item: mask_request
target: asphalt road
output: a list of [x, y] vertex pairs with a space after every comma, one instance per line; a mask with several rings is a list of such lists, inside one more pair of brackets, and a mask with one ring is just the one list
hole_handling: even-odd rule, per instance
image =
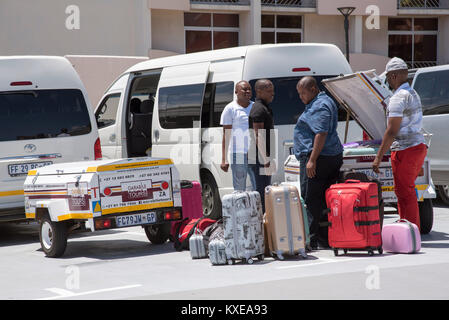
[[[136, 299], [169, 300], [176, 299], [203, 300], [278, 299], [449, 299], [449, 207], [443, 205], [437, 201], [434, 205], [435, 220], [432, 232], [422, 237], [422, 248], [420, 254], [376, 254], [371, 257], [364, 253], [351, 252], [345, 256], [335, 257], [332, 250], [320, 250], [312, 252], [306, 260], [296, 257], [283, 261], [268, 258], [252, 265], [212, 266], [208, 259], [192, 260], [189, 251], [175, 252], [172, 243], [157, 246], [149, 243], [142, 228], [138, 227], [92, 233], [76, 234], [70, 237], [65, 255], [58, 259], [46, 258], [40, 248], [37, 224], [0, 224], [0, 299], [52, 300], [71, 299]], [[398, 218], [396, 214], [388, 213], [383, 223], [389, 223]]]

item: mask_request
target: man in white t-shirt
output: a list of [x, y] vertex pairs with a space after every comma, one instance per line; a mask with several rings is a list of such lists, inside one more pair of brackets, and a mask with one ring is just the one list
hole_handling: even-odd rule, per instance
[[[230, 160], [232, 173], [234, 190], [238, 190], [242, 191], [246, 190], [246, 181], [248, 173], [248, 156], [247, 156], [249, 144], [249, 116], [253, 103], [251, 100], [252, 93], [250, 84], [246, 81], [241, 80], [237, 83], [235, 87], [236, 100], [229, 103], [224, 109], [221, 115], [220, 123], [223, 127], [222, 154], [222, 158], [221, 169], [227, 173], [229, 166], [228, 155]], [[250, 178], [254, 189], [254, 179]]]
[[422, 132], [423, 120], [421, 101], [419, 96], [415, 90], [411, 88], [408, 82], [408, 67], [404, 60], [396, 57], [390, 60], [386, 67], [386, 72], [387, 81], [394, 91], [394, 95], [390, 99], [387, 111], [388, 124], [382, 142], [372, 166], [375, 172], [379, 174], [379, 167], [384, 154], [391, 148], [391, 160], [394, 182], [394, 187], [395, 193], [398, 199], [398, 210], [400, 217], [409, 221], [415, 224], [420, 228], [420, 220], [419, 211], [415, 189], [415, 181], [423, 165], [427, 152], [427, 146]]

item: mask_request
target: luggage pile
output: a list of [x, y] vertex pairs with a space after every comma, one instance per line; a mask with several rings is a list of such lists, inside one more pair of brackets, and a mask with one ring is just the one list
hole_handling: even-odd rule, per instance
[[[181, 191], [184, 220], [173, 223], [171, 231], [171, 238], [177, 251], [190, 250], [192, 259], [209, 258], [212, 265], [224, 265], [238, 262], [253, 264], [255, 260], [263, 261], [266, 255], [282, 261], [288, 256], [300, 256], [306, 260], [307, 256], [306, 249], [310, 243], [309, 226], [307, 211], [299, 189], [295, 182], [268, 186], [265, 191], [265, 202], [266, 212], [262, 213], [261, 197], [257, 191], [237, 191], [222, 197], [222, 218], [214, 221], [203, 216], [201, 204], [201, 185], [197, 182], [183, 181]], [[333, 249], [335, 256], [339, 256], [339, 250], [343, 250], [345, 254], [349, 251], [367, 251], [370, 256], [376, 251], [381, 254], [385, 251], [395, 253], [414, 253], [419, 251], [421, 246], [420, 234], [417, 226], [403, 219], [382, 227], [383, 215], [382, 193], [379, 181], [357, 172], [344, 172], [341, 177], [341, 182], [331, 186], [326, 192], [329, 246]]]
[[[339, 255], [339, 251], [343, 250], [345, 254], [349, 251], [367, 251], [371, 256], [377, 250], [381, 255], [384, 251], [394, 253], [414, 253], [419, 251], [421, 246], [420, 234], [417, 226], [406, 220], [401, 219], [391, 224], [383, 226], [384, 210], [384, 201], [382, 197], [382, 187], [380, 181], [359, 171], [351, 170], [342, 172], [338, 183], [331, 186], [326, 193], [327, 215], [327, 230], [329, 246], [334, 250], [335, 257]], [[299, 163], [294, 156], [289, 156], [284, 164], [286, 180], [285, 184], [293, 185], [300, 191], [299, 172]], [[364, 146], [368, 143], [362, 141], [357, 143]], [[304, 221], [305, 226], [309, 224]], [[303, 211], [307, 210], [303, 206]]]

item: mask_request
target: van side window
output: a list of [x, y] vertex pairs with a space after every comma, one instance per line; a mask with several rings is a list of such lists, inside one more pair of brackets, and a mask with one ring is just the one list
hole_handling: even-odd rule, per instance
[[116, 116], [119, 104], [121, 93], [117, 93], [113, 94], [107, 96], [102, 102], [97, 110], [95, 117], [96, 117], [98, 128], [103, 128], [115, 124], [116, 120]]
[[449, 89], [448, 85], [449, 81], [449, 70], [439, 71], [422, 73], [418, 75], [415, 81], [414, 88], [420, 96], [422, 104], [423, 115], [428, 115], [449, 114]]
[[[274, 121], [274, 125], [289, 125], [296, 124], [298, 119], [305, 109], [305, 106], [299, 97], [296, 88], [297, 83], [303, 77], [287, 77], [283, 78], [270, 78], [274, 86], [275, 95], [274, 99], [270, 105], [273, 111]], [[328, 76], [315, 76], [315, 78], [321, 91], [327, 91], [321, 82], [324, 79], [330, 78], [335, 76], [330, 75]], [[346, 120], [346, 111], [340, 107], [339, 110], [339, 121]], [[257, 79], [255, 79], [250, 81], [253, 92], [252, 100], [256, 98], [254, 86]], [[329, 94], [327, 95], [333, 99], [333, 97]], [[340, 105], [334, 100], [338, 106]]]
[[226, 105], [233, 101], [234, 95], [234, 82], [230, 81], [225, 82], [211, 83], [207, 83], [204, 97], [202, 111], [202, 128], [216, 127], [220, 127], [220, 122], [221, 114]]
[[186, 85], [161, 88], [159, 91], [158, 107], [159, 113], [159, 120], [162, 128], [167, 129], [190, 128], [198, 128], [201, 114], [201, 108], [203, 101], [203, 96], [205, 88], [205, 84], [194, 84], [192, 85]]
[[221, 82], [216, 84], [213, 112], [213, 120], [212, 127], [220, 127], [220, 122], [221, 114], [226, 105], [233, 101], [234, 97], [234, 82], [230, 81], [226, 82]]

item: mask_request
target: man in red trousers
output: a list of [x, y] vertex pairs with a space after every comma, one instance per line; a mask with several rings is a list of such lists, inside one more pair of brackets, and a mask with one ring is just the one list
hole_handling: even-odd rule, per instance
[[422, 124], [423, 118], [421, 102], [419, 95], [410, 86], [407, 81], [408, 73], [408, 68], [406, 63], [401, 59], [395, 57], [389, 61], [386, 67], [388, 85], [394, 90], [394, 94], [390, 99], [387, 110], [388, 123], [382, 142], [372, 166], [375, 172], [379, 174], [379, 166], [382, 159], [387, 150], [391, 147], [391, 161], [394, 179], [395, 193], [398, 199], [398, 209], [400, 217], [406, 219], [415, 224], [420, 228], [420, 223], [419, 210], [415, 188], [415, 181], [423, 165], [427, 152], [427, 148], [422, 131]]

